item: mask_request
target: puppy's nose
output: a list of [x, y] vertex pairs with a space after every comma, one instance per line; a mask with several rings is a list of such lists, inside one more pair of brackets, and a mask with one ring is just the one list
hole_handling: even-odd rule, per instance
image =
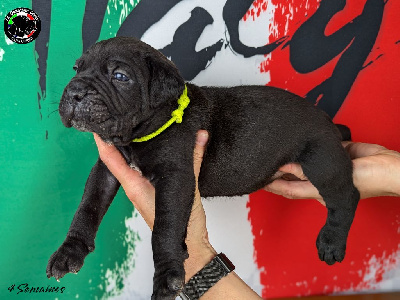
[[66, 92], [69, 99], [76, 100], [74, 101], [79, 102], [88, 94], [94, 94], [95, 90], [88, 85], [88, 84], [81, 80], [75, 80], [70, 83]]
[[76, 100], [74, 101], [80, 102], [86, 95], [88, 90], [74, 87], [70, 87], [67, 91], [67, 96], [71, 99]]

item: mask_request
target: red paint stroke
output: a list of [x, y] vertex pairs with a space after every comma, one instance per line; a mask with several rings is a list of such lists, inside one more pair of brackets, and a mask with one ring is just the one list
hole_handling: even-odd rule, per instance
[[329, 266], [319, 260], [315, 244], [316, 238], [320, 229], [324, 224], [327, 210], [314, 200], [290, 200], [261, 191], [251, 194], [248, 204], [250, 220], [254, 237], [255, 259], [260, 271], [260, 281], [263, 286], [262, 297], [269, 298], [328, 294], [348, 290], [360, 290], [374, 287], [374, 284], [382, 280], [384, 273], [399, 266], [399, 240], [398, 229], [400, 220], [399, 199], [393, 198], [367, 199], [361, 201], [352, 227], [349, 236], [346, 258], [342, 263]]
[[[254, 237], [255, 260], [261, 272], [260, 279], [263, 286], [262, 296], [267, 298], [327, 294], [349, 290], [359, 290], [373, 288], [383, 280], [385, 273], [400, 266], [400, 237], [399, 233], [400, 219], [400, 199], [388, 197], [365, 199], [360, 202], [349, 236], [346, 259], [341, 263], [329, 266], [318, 259], [315, 243], [316, 238], [326, 219], [326, 209], [314, 200], [290, 200], [262, 191], [251, 194], [248, 204], [250, 220]], [[334, 119], [336, 123], [346, 124], [351, 128], [354, 140], [380, 144], [400, 152], [400, 120], [398, 116], [400, 109], [400, 83], [398, 73], [400, 66], [400, 46], [398, 42], [400, 34], [400, 20], [396, 14], [400, 9], [400, 1], [387, 1], [380, 32], [373, 50], [366, 61], [342, 107]], [[290, 47], [279, 47], [260, 66], [260, 72], [270, 72], [271, 80], [268, 85], [284, 88], [302, 96], [324, 80], [330, 77], [340, 55], [324, 66], [310, 74], [298, 74], [292, 67], [289, 60]], [[271, 32], [270, 41], [286, 35], [290, 38], [301, 24], [317, 10], [320, 0], [292, 0], [286, 1], [270, 0], [275, 7], [274, 23], [270, 26]], [[366, 1], [348, 0], [345, 9], [333, 17], [326, 29], [326, 34], [330, 34], [345, 25], [361, 13]], [[252, 16], [251, 11], [246, 18]]]
[[252, 18], [253, 21], [261, 15], [261, 13], [266, 11], [267, 10], [268, 2], [270, 1], [266, 0], [255, 0], [250, 8], [247, 12], [243, 17], [243, 21], [246, 21], [250, 19], [248, 18]]

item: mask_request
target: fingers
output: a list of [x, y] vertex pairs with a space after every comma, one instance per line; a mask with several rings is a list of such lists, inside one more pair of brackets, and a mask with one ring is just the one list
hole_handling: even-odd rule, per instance
[[[129, 179], [134, 179], [141, 176], [138, 172], [134, 172], [127, 164], [125, 160], [117, 149], [113, 146], [106, 143], [96, 134], [94, 134], [94, 138], [97, 145], [100, 157], [102, 160], [117, 179], [123, 184]], [[208, 132], [204, 130], [200, 130], [197, 134], [196, 143], [194, 151], [194, 171], [197, 178], [200, 171], [202, 161], [204, 153], [208, 139]]]
[[308, 180], [303, 171], [300, 165], [301, 164], [293, 163], [289, 163], [279, 168], [279, 171], [286, 173], [292, 174], [301, 180]]
[[362, 157], [375, 155], [387, 150], [385, 147], [375, 144], [361, 143], [347, 142], [343, 142], [342, 144], [348, 152], [350, 155], [351, 159], [354, 159]]
[[118, 180], [122, 185], [126, 184], [128, 180], [135, 180], [141, 177], [139, 173], [133, 170], [129, 167], [124, 159], [121, 154], [115, 146], [109, 145], [102, 140], [97, 134], [94, 134], [94, 138], [99, 151], [99, 155], [101, 159], [105, 164], [111, 172]]
[[208, 132], [204, 130], [198, 130], [196, 138], [196, 142], [194, 152], [194, 173], [196, 180], [196, 185], [194, 202], [192, 208], [192, 217], [194, 212], [199, 210], [201, 207], [200, 211], [203, 211], [200, 193], [198, 187], [198, 178], [200, 171], [204, 153], [206, 148], [206, 146], [208, 139]]
[[138, 172], [130, 168], [125, 160], [117, 148], [104, 142], [97, 134], [94, 134], [94, 138], [97, 145], [100, 157], [110, 171], [117, 179], [121, 184], [124, 189], [126, 194], [138, 210], [141, 210], [140, 206], [144, 203], [152, 202], [147, 198], [151, 198], [153, 195], [152, 187], [148, 180]]
[[278, 178], [271, 183], [264, 187], [264, 190], [283, 196], [290, 199], [316, 199], [325, 205], [318, 191], [311, 183], [304, 174], [300, 164], [296, 163], [290, 163], [281, 167], [277, 173], [281, 175], [282, 178]]
[[200, 172], [200, 170], [202, 161], [208, 139], [208, 132], [204, 130], [199, 130], [197, 134], [196, 141], [196, 143], [194, 151], [194, 172], [197, 179]]
[[[203, 206], [202, 205], [200, 194], [198, 187], [198, 179], [204, 154], [208, 140], [208, 132], [204, 130], [198, 130], [196, 138], [196, 142], [194, 150], [194, 174], [196, 178], [196, 184], [195, 195], [191, 213], [187, 229], [187, 234], [186, 241], [189, 253], [192, 257], [199, 253], [204, 249], [208, 250], [212, 248], [209, 242], [208, 238], [208, 234], [206, 226], [206, 218]], [[188, 259], [184, 262], [187, 263]]]
[[308, 181], [289, 181], [282, 179], [278, 179], [264, 187], [264, 190], [283, 196], [290, 199], [316, 199], [324, 204], [320, 195], [317, 189]]

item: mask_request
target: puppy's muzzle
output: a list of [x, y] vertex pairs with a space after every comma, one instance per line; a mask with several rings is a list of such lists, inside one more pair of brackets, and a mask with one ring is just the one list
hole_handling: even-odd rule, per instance
[[[93, 106], [94, 98], [98, 94], [96, 89], [93, 88], [89, 85], [82, 79], [77, 79], [71, 81], [67, 86], [64, 91], [59, 107], [59, 111], [63, 125], [70, 128], [73, 124], [73, 120], [81, 122], [85, 122], [89, 123], [91, 121], [90, 114], [91, 110], [90, 107]], [[96, 106], [99, 108], [100, 107], [102, 111], [106, 111], [106, 107], [101, 104]]]

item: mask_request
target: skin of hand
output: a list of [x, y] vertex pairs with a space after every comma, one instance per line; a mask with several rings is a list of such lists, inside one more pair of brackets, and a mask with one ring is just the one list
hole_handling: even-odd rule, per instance
[[[196, 180], [196, 187], [194, 203], [188, 225], [186, 242], [188, 250], [189, 257], [184, 263], [186, 282], [199, 271], [215, 257], [217, 253], [211, 245], [208, 238], [208, 232], [206, 226], [206, 217], [201, 200], [197, 182], [203, 156], [208, 139], [208, 133], [204, 130], [200, 130], [197, 134], [196, 145], [194, 151], [194, 169]], [[116, 148], [105, 143], [98, 135], [94, 134], [100, 157], [112, 173], [119, 181], [125, 192], [128, 197], [145, 220], [149, 227], [153, 228], [155, 213], [155, 192], [154, 188], [146, 178], [142, 177], [140, 173], [130, 168], [120, 153]], [[230, 299], [234, 300], [247, 299], [261, 299], [235, 272], [231, 272], [205, 293], [201, 298], [205, 300], [210, 299]]]
[[[353, 162], [353, 177], [354, 183], [361, 195], [361, 199], [380, 196], [400, 196], [400, 153], [392, 150], [389, 150], [382, 146], [374, 144], [347, 142], [342, 143], [348, 152]], [[275, 177], [280, 177], [265, 187], [264, 189], [273, 193], [292, 199], [316, 199], [323, 204], [325, 204], [317, 189], [311, 183], [304, 174], [300, 165], [295, 163], [291, 163], [281, 167]]]

